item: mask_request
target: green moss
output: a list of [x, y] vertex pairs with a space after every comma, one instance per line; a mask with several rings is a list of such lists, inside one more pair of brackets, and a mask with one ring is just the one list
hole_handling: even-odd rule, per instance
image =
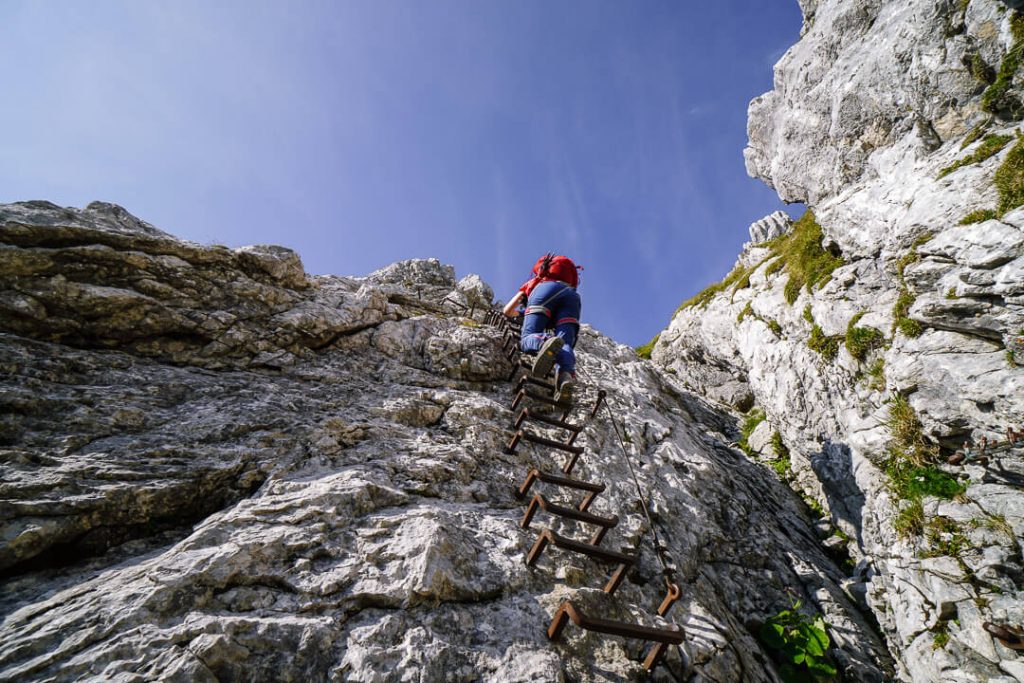
[[749, 455], [754, 454], [748, 442], [750, 436], [761, 422], [767, 419], [763, 410], [755, 407], [746, 416], [740, 428], [741, 437], [739, 441], [739, 445], [742, 450]]
[[959, 221], [959, 225], [967, 225], [987, 221], [998, 217], [999, 215], [994, 209], [980, 209], [967, 214]]
[[1007, 135], [987, 135], [979, 146], [975, 151], [944, 168], [939, 173], [938, 178], [942, 178], [951, 173], [955, 170], [962, 167], [979, 163], [993, 156], [999, 152], [1009, 144], [1013, 140], [1013, 136]]
[[1024, 138], [1019, 137], [1018, 141], [1011, 149], [995, 173], [994, 181], [999, 199], [997, 207], [997, 211], [1002, 214], [1024, 204]]
[[1008, 364], [1010, 368], [1017, 368], [1018, 364], [1016, 361], [1015, 355], [1013, 351], [1008, 348], [1005, 352], [1005, 357]]
[[803, 318], [809, 323], [813, 325], [815, 321], [813, 317], [811, 305], [807, 304], [804, 309], [802, 313]]
[[831, 336], [825, 335], [821, 327], [815, 323], [812, 327], [807, 346], [828, 360], [832, 360], [837, 356], [840, 342], [843, 338], [840, 336]]
[[654, 347], [660, 338], [660, 333], [658, 333], [646, 344], [635, 348], [637, 353], [641, 358], [649, 360], [651, 359], [651, 354]]
[[859, 327], [855, 325], [865, 313], [858, 313], [849, 322], [845, 338], [845, 345], [850, 354], [859, 361], [863, 361], [869, 352], [883, 345], [885, 338], [882, 332], [872, 327]]
[[773, 319], [767, 319], [765, 321], [769, 328], [776, 336], [781, 338], [782, 334], [782, 328], [781, 324], [777, 321]]

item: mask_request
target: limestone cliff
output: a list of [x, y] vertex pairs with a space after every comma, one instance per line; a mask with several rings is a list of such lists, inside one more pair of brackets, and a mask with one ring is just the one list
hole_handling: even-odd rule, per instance
[[0, 207], [0, 453], [3, 457], [0, 614], [0, 681], [641, 681], [640, 642], [570, 629], [558, 644], [544, 635], [555, 608], [566, 597], [609, 619], [684, 628], [685, 642], [655, 671], [656, 680], [777, 681], [776, 655], [756, 638], [762, 624], [799, 600], [808, 619], [821, 615], [830, 625], [830, 658], [848, 681], [888, 681], [893, 670], [884, 644], [844, 590], [844, 573], [824, 548], [803, 501], [729, 444], [735, 437], [734, 419], [684, 389], [681, 382], [586, 326], [579, 347], [583, 386], [572, 420], [584, 420], [599, 388], [605, 389], [659, 532], [675, 562], [682, 598], [667, 622], [654, 615], [665, 590], [648, 527], [608, 413], [599, 412], [576, 442], [585, 449], [574, 476], [607, 484], [591, 511], [620, 517], [603, 546], [640, 552], [640, 559], [614, 597], [600, 592], [608, 567], [552, 547], [532, 569], [523, 559], [542, 525], [570, 535], [574, 528], [540, 513], [528, 531], [519, 527], [524, 505], [513, 492], [530, 468], [560, 466], [556, 451], [528, 444], [505, 453], [511, 413], [510, 366], [499, 331], [481, 324], [493, 292], [474, 275], [456, 281], [453, 270], [434, 261], [401, 262], [365, 277], [308, 276], [295, 253], [276, 247], [224, 248], [185, 243], [106, 203], [79, 210], [30, 201]]
[[[794, 226], [781, 214], [751, 226], [751, 239], [728, 278], [682, 306], [653, 349], [653, 360], [700, 393], [744, 411], [755, 405], [767, 419], [752, 417], [747, 445], [775, 464], [794, 487], [817, 500], [848, 539], [859, 580], [867, 579], [866, 603], [873, 609], [898, 662], [901, 681], [1023, 681], [1024, 660], [982, 624], [1023, 627], [1024, 449], [980, 454], [980, 442], [1005, 441], [1007, 430], [1024, 428], [1024, 192], [1020, 58], [1024, 45], [1024, 18], [997, 0], [821, 0], [801, 2], [805, 20], [801, 39], [776, 64], [774, 89], [749, 104], [747, 168], [789, 201], [806, 202], [810, 212]], [[975, 450], [962, 463], [956, 453], [967, 440]]]

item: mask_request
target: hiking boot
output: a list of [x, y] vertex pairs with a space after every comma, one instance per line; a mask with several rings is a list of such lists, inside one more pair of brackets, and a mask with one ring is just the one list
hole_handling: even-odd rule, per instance
[[544, 378], [551, 370], [554, 365], [558, 353], [562, 348], [564, 344], [564, 340], [557, 335], [546, 340], [541, 347], [533, 364], [532, 372], [535, 377]]
[[560, 373], [556, 379], [557, 385], [557, 389], [554, 397], [557, 402], [563, 405], [571, 404], [576, 381], [575, 375], [571, 373]]

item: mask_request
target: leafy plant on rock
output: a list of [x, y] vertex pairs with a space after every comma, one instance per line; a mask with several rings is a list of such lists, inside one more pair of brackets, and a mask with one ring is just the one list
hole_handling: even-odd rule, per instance
[[834, 680], [837, 672], [827, 652], [831, 642], [822, 616], [813, 619], [798, 611], [801, 604], [798, 600], [790, 609], [782, 611], [767, 620], [760, 630], [759, 637], [764, 645], [774, 651], [780, 677], [785, 683], [815, 683]]
[[871, 327], [859, 327], [855, 324], [863, 317], [864, 313], [860, 312], [849, 321], [845, 339], [846, 348], [853, 357], [859, 361], [863, 361], [869, 352], [882, 346], [885, 340], [883, 333], [878, 329]]

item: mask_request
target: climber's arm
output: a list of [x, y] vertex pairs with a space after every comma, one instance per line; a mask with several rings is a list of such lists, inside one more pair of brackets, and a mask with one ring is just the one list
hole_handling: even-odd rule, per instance
[[525, 296], [522, 291], [518, 291], [506, 305], [503, 310], [503, 314], [508, 317], [516, 317], [518, 314], [518, 308], [520, 304]]

